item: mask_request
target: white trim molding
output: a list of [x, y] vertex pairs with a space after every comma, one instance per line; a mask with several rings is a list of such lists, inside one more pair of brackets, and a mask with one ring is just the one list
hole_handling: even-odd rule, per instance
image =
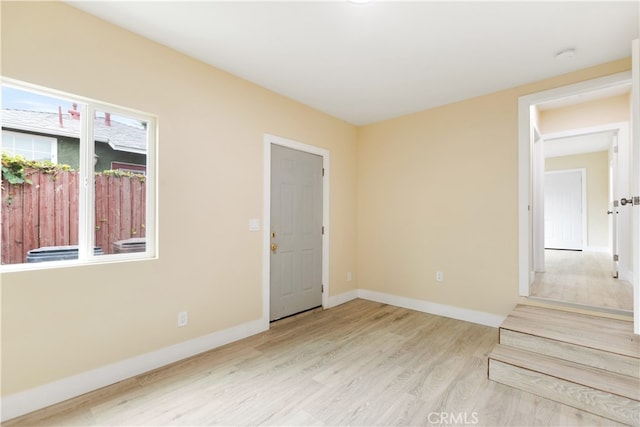
[[440, 316], [497, 328], [503, 322], [506, 317], [484, 312], [452, 306], [416, 299], [404, 297], [373, 291], [360, 289], [358, 293], [359, 298], [391, 305]]
[[440, 316], [469, 322], [492, 327], [499, 327], [506, 317], [485, 312], [441, 304], [423, 300], [405, 297], [364, 289], [358, 289], [331, 297], [332, 307], [342, 304], [357, 298], [391, 305]]
[[358, 298], [358, 290], [354, 290], [333, 296], [328, 298], [328, 304], [326, 308], [332, 308]]
[[611, 254], [611, 248], [608, 246], [586, 246], [583, 250], [589, 252], [604, 253]]
[[244, 323], [228, 329], [206, 335], [164, 348], [127, 359], [113, 364], [98, 368], [14, 394], [3, 397], [1, 403], [1, 422], [8, 420], [119, 382], [170, 364], [267, 330], [263, 322], [260, 320]]

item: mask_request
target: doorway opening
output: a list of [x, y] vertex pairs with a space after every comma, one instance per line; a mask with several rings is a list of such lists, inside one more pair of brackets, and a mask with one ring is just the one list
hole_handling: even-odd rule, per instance
[[[621, 122], [631, 116], [629, 97], [631, 87], [630, 72], [615, 75], [531, 95], [520, 97], [520, 295], [568, 305], [624, 314], [633, 313], [633, 288], [631, 281], [631, 239], [621, 242], [631, 225], [630, 219], [618, 222], [618, 232], [612, 224], [612, 216], [615, 185], [620, 185], [623, 175], [629, 183], [629, 170], [611, 171], [613, 155], [626, 156], [621, 164], [629, 161], [629, 122]], [[589, 123], [588, 118], [576, 116], [581, 108], [607, 102], [616, 97], [626, 97], [627, 107], [626, 117], [610, 123]], [[614, 278], [614, 255], [626, 256], [624, 277]], [[584, 169], [581, 179], [571, 184], [557, 177], [577, 169]], [[577, 182], [582, 184], [582, 200], [577, 194]], [[623, 247], [615, 248], [616, 236]], [[574, 191], [570, 196], [566, 191]]]
[[[591, 307], [612, 312], [630, 313], [633, 309], [633, 288], [631, 283], [629, 265], [630, 242], [624, 231], [630, 228], [629, 218], [619, 218], [624, 213], [613, 207], [613, 201], [620, 198], [616, 191], [619, 180], [627, 181], [628, 171], [617, 167], [618, 151], [627, 158], [628, 134], [628, 123], [616, 123], [586, 130], [572, 130], [559, 135], [548, 134], [541, 136], [544, 154], [542, 176], [534, 177], [541, 182], [543, 197], [533, 201], [542, 205], [542, 214], [534, 213], [533, 222], [541, 225], [534, 233], [543, 233], [534, 242], [534, 258], [539, 258], [534, 266], [534, 278], [530, 286], [530, 296], [548, 301], [560, 301], [566, 304]], [[622, 278], [618, 273], [617, 255], [622, 255]], [[623, 236], [619, 236], [618, 223], [622, 223]], [[623, 250], [619, 251], [617, 243], [622, 239]], [[619, 144], [618, 134], [622, 139]]]

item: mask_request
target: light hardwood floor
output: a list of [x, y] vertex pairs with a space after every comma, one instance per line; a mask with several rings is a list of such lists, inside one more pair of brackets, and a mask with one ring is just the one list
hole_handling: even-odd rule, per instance
[[633, 311], [633, 288], [629, 282], [613, 278], [611, 272], [611, 255], [601, 252], [579, 251], [545, 250], [545, 273], [537, 273], [530, 290], [532, 296], [571, 303], [617, 310]]
[[612, 421], [487, 380], [487, 356], [499, 339], [497, 329], [358, 299], [328, 310], [318, 309], [276, 322], [265, 332], [35, 413], [7, 422], [6, 426], [172, 425], [383, 426], [463, 425], [504, 426], [525, 426], [616, 425]]

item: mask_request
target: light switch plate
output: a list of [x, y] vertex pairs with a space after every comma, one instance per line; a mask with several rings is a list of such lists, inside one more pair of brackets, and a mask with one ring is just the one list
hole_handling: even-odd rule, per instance
[[177, 326], [179, 327], [183, 327], [187, 325], [188, 323], [188, 312], [186, 311], [180, 311], [179, 313], [178, 311], [177, 322]]

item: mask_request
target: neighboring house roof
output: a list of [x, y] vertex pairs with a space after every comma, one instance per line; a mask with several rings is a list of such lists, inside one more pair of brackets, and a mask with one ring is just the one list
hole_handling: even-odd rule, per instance
[[[81, 128], [81, 121], [73, 118], [70, 114], [65, 114], [9, 109], [3, 109], [1, 120], [3, 128], [35, 132], [44, 134], [76, 138], [80, 138]], [[143, 154], [147, 152], [146, 130], [111, 119], [109, 126], [106, 122], [104, 117], [94, 119], [94, 132], [96, 141], [107, 143], [115, 150]], [[62, 128], [60, 123], [62, 117]]]

